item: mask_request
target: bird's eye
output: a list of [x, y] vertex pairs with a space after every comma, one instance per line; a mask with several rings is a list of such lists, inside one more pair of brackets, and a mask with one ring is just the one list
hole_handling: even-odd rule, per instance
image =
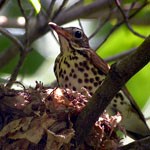
[[81, 38], [82, 37], [82, 33], [79, 31], [75, 31], [74, 36], [77, 38]]

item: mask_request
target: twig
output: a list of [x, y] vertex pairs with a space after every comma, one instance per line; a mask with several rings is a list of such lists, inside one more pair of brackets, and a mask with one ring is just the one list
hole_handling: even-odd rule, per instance
[[126, 24], [129, 30], [135, 35], [141, 38], [145, 39], [147, 37], [145, 36], [140, 34], [133, 29], [129, 23], [128, 21]]
[[13, 71], [13, 73], [12, 73], [10, 78], [7, 84], [6, 83], [6, 87], [10, 88], [11, 87], [13, 83], [15, 83], [17, 77], [21, 67], [22, 67], [24, 61], [27, 54], [27, 51], [31, 49], [28, 48], [29, 44], [28, 33], [28, 17], [27, 17], [23, 8], [20, 0], [18, 0], [18, 4], [22, 14], [24, 17], [26, 21], [25, 28], [26, 29], [25, 36], [24, 45], [25, 45], [21, 52], [20, 53], [20, 57], [18, 62], [16, 66]]
[[84, 29], [80, 19], [78, 19], [78, 22], [80, 27], [83, 31], [84, 33]]
[[126, 16], [129, 16], [130, 11], [133, 9], [134, 9], [134, 7], [136, 4], [136, 2], [135, 2], [131, 3], [131, 4], [127, 12], [126, 11]]
[[[96, 48], [97, 49], [99, 49], [107, 40], [112, 33], [119, 27], [124, 23], [125, 23], [125, 20], [121, 20], [123, 21], [118, 22], [109, 32], [105, 38], [103, 40]], [[148, 3], [146, 0], [145, 3], [144, 3], [133, 13], [127, 18], [130, 19], [136, 15], [139, 11], [145, 7]]]
[[13, 44], [13, 46], [6, 49], [2, 52], [0, 54], [0, 68], [3, 68], [7, 63], [8, 65], [8, 62], [12, 60], [17, 54], [19, 50], [18, 50], [17, 46], [14, 46]]
[[107, 61], [107, 63], [110, 62], [115, 61], [120, 59], [130, 54], [136, 50], [138, 48], [132, 48], [132, 49], [124, 51], [124, 52], [118, 54], [104, 59], [106, 63]]
[[27, 17], [25, 12], [22, 6], [21, 1], [22, 0], [18, 0], [18, 4], [21, 12], [23, 16], [24, 17], [26, 22], [25, 27], [26, 31], [25, 33], [24, 48], [23, 48], [21, 52], [20, 50], [20, 57], [18, 62], [16, 66], [13, 71], [13, 73], [12, 73], [10, 78], [7, 84], [6, 83], [6, 87], [10, 88], [11, 87], [13, 83], [15, 83], [17, 77], [20, 69], [22, 66], [24, 61], [27, 54], [28, 49], [29, 50], [28, 46], [29, 46], [28, 31], [28, 17]]
[[[54, 22], [60, 25], [61, 25], [68, 22], [81, 17], [85, 17], [89, 15], [89, 10], [91, 15], [97, 12], [101, 11], [101, 12], [108, 7], [108, 1], [104, 0], [100, 0], [102, 1], [96, 1], [92, 3], [89, 5], [85, 6], [79, 5], [80, 6], [73, 8], [75, 9], [69, 9], [71, 10], [67, 11], [70, 7], [64, 11], [60, 12], [62, 13], [58, 15], [59, 16], [55, 18]], [[49, 31], [48, 29], [47, 31], [47, 22], [43, 20], [46, 19], [48, 18], [43, 18], [42, 22], [34, 18], [32, 19], [31, 17], [30, 21], [33, 26], [33, 30], [29, 33], [29, 44], [33, 44], [31, 43], [35, 41], [35, 40]], [[6, 54], [6, 55], [1, 54], [0, 57], [0, 61], [4, 63], [0, 63], [0, 66], [3, 67], [8, 63], [9, 63], [11, 59], [9, 58], [12, 56], [9, 56], [13, 53], [14, 56], [14, 50], [16, 53], [16, 49], [17, 50], [15, 45], [14, 45], [10, 47]], [[0, 26], [15, 27], [17, 27], [21, 28], [25, 26], [17, 24], [17, 19], [15, 19], [9, 18], [8, 20], [3, 23], [1, 22]], [[10, 51], [11, 54], [9, 55], [7, 55], [9, 52]], [[110, 1], [111, 4], [115, 2], [111, 1]], [[132, 15], [131, 13], [131, 17], [135, 15], [134, 14]], [[141, 6], [141, 10], [143, 7], [145, 6]], [[147, 4], [146, 2], [145, 5]], [[43, 25], [44, 24], [46, 25]], [[1, 65], [2, 64], [4, 65]]]
[[83, 3], [83, 0], [80, 0], [76, 2], [72, 5], [65, 11], [67, 11], [71, 10], [75, 8]]
[[76, 138], [77, 144], [80, 144], [84, 142], [84, 140], [87, 136], [94, 124], [98, 118], [102, 113], [111, 101], [113, 98], [125, 83], [135, 74], [147, 64], [150, 60], [150, 46], [149, 48], [150, 42], [150, 35], [137, 49], [135, 52], [130, 54], [129, 56], [122, 59], [116, 63], [112, 65], [110, 70], [106, 78], [101, 86], [97, 89], [95, 93], [89, 101], [87, 105], [79, 115], [76, 122], [75, 126], [76, 132]]
[[98, 34], [97, 33], [109, 20], [112, 14], [112, 10], [111, 12], [112, 9], [110, 4], [109, 7], [110, 7], [109, 14], [108, 15], [102, 23], [101, 24], [101, 19], [97, 19], [99, 20], [99, 24], [95, 30], [89, 37], [88, 39], [90, 39], [94, 36], [96, 35], [94, 34]]
[[6, 83], [6, 87], [10, 88], [11, 87], [13, 83], [15, 83], [17, 77], [20, 69], [25, 59], [27, 53], [28, 52], [24, 51], [20, 53], [20, 57], [18, 62], [12, 74], [11, 75], [11, 76], [7, 84]]
[[63, 0], [62, 4], [61, 5], [58, 10], [54, 13], [52, 20], [54, 20], [63, 9], [64, 7], [68, 2], [68, 0]]
[[1, 27], [0, 28], [0, 32], [12, 41], [17, 47], [21, 48], [22, 51], [24, 48], [24, 47], [20, 40], [19, 40], [14, 36], [7, 30]]
[[[134, 30], [129, 23], [128, 19], [128, 15], [126, 15], [120, 5], [120, 4], [119, 0], [115, 0], [116, 5], [119, 10], [121, 13], [126, 24], [126, 25], [131, 32], [135, 35], [141, 38], [145, 38], [143, 39], [147, 38], [143, 35], [142, 35], [135, 31]], [[131, 6], [128, 12], [129, 12], [133, 5], [131, 3]], [[128, 14], [128, 13], [127, 12], [127, 14]]]
[[22, 14], [26, 21], [28, 21], [28, 19], [25, 12], [23, 6], [22, 8], [21, 0], [17, 0], [18, 2], [19, 7]]
[[124, 21], [117, 23], [109, 32], [100, 44], [96, 46], [98, 47], [95, 48], [97, 51], [107, 40], [114, 31], [125, 22], [122, 22]]
[[95, 36], [96, 33], [109, 21], [111, 14], [110, 12], [109, 14], [106, 18], [101, 24], [99, 19], [99, 24], [97, 28], [95, 30], [89, 37], [90, 40], [93, 36]]
[[55, 4], [56, 0], [52, 0], [47, 10], [47, 14], [49, 19], [50, 19], [52, 15], [52, 11]]
[[[63, 24], [64, 24], [73, 20], [77, 18], [81, 18], [87, 16], [89, 16], [89, 14], [92, 14], [97, 12], [101, 10], [101, 11], [108, 7], [108, 1], [106, 0], [99, 0], [101, 1], [96, 1], [86, 6], [81, 5], [78, 7], [72, 8], [74, 9], [69, 9], [69, 8], [64, 11], [60, 12], [62, 13], [60, 14], [56, 17], [54, 17], [56, 18], [52, 21], [60, 25]], [[114, 1], [110, 1], [111, 5], [113, 2]]]
[[21, 0], [18, 0], [18, 4], [21, 12], [22, 14], [25, 19], [25, 32], [26, 30], [25, 35], [25, 44], [27, 48], [29, 44], [29, 43], [28, 39], [29, 41], [28, 36], [28, 22], [29, 20], [22, 5], [22, 4]]

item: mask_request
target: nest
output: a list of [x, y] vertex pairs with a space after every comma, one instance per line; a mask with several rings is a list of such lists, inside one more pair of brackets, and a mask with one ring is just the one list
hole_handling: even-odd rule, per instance
[[108, 150], [117, 149], [121, 145], [120, 138], [117, 134], [117, 131], [121, 131], [120, 122], [122, 118], [118, 113], [114, 116], [109, 116], [105, 111], [98, 119], [92, 129], [90, 133], [86, 138], [83, 144], [79, 146], [76, 146], [75, 137], [75, 131], [74, 126], [77, 118], [80, 113], [86, 105], [88, 101], [90, 96], [87, 90], [84, 94], [68, 89], [56, 88], [55, 89], [45, 88], [41, 83], [37, 83], [36, 87], [17, 91], [10, 89], [6, 90], [4, 87], [0, 86], [0, 118], [1, 122], [0, 141], [0, 149], [19, 149], [24, 150], [29, 149], [52, 150], [57, 150], [64, 149], [62, 150], [77, 149], [95, 149]]

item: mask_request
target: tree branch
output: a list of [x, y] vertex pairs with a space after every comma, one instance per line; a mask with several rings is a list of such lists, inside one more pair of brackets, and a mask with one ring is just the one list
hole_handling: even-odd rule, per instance
[[128, 55], [137, 50], [137, 48], [133, 48], [129, 50], [126, 50], [120, 53], [113, 56], [111, 56], [107, 58], [103, 59], [106, 60], [104, 61], [108, 63], [109, 62], [115, 61], [120, 59]]
[[16, 46], [22, 49], [24, 49], [24, 46], [19, 39], [18, 39], [14, 36], [8, 31], [5, 29], [1, 27], [0, 28], [0, 33], [1, 33], [11, 40]]
[[81, 144], [84, 140], [90, 131], [92, 127], [98, 118], [102, 113], [111, 101], [112, 99], [126, 82], [135, 74], [147, 64], [150, 60], [150, 36], [136, 49], [138, 50], [132, 53], [128, 56], [123, 59], [112, 65], [110, 70], [105, 80], [102, 85], [98, 88], [93, 96], [85, 108], [78, 117], [77, 120], [75, 127], [76, 131], [76, 136], [77, 144]]
[[27, 51], [23, 50], [25, 51], [23, 51], [20, 53], [20, 57], [18, 62], [12, 73], [10, 78], [7, 84], [6, 85], [7, 88], [10, 88], [14, 82], [15, 82], [21, 67], [22, 67], [24, 61], [27, 54]]
[[150, 137], [146, 137], [146, 138], [139, 140], [133, 142], [127, 145], [121, 147], [117, 150], [149, 150], [150, 146]]
[[[123, 18], [127, 27], [131, 32], [132, 33], [137, 36], [144, 39], [147, 38], [145, 36], [140, 34], [133, 29], [130, 24], [128, 18], [129, 17], [128, 14], [130, 13], [125, 14], [122, 8], [121, 8], [119, 0], [115, 0], [116, 5], [122, 15]], [[131, 9], [128, 10], [128, 13], [132, 8], [132, 6], [134, 3], [131, 4]]]
[[47, 12], [48, 18], [50, 19], [52, 15], [53, 8], [56, 1], [57, 0], [52, 0], [46, 12]]
[[64, 24], [73, 20], [77, 18], [81, 18], [86, 16], [90, 16], [88, 15], [91, 14], [95, 13], [100, 10], [102, 11], [103, 10], [107, 7], [108, 7], [110, 6], [108, 5], [113, 3], [113, 1], [103, 0], [99, 1], [96, 1], [88, 5], [84, 6], [83, 5], [78, 7], [76, 7], [72, 9], [61, 11], [63, 12], [59, 14], [53, 21], [54, 22], [60, 25], [60, 24]]
[[53, 16], [52, 19], [53, 20], [60, 14], [65, 6], [68, 2], [68, 0], [63, 0], [63, 1], [58, 10], [55, 11]]
[[[95, 49], [97, 50], [99, 48], [106, 42], [110, 35], [112, 35], [113, 32], [117, 29], [123, 24], [125, 23], [125, 20], [124, 19], [120, 21], [114, 26], [113, 27], [106, 36], [103, 40]], [[139, 8], [128, 17], [128, 20], [132, 18], [142, 10], [148, 3], [146, 0]]]
[[[96, 1], [88, 5], [84, 6], [80, 5], [75, 7], [71, 6], [72, 9], [63, 10], [57, 17], [53, 20], [52, 21], [60, 25], [81, 17], [88, 16], [90, 11], [90, 15], [95, 13], [99, 11], [99, 10], [102, 11], [106, 8], [107, 8], [114, 2], [112, 1], [110, 2], [102, 0], [103, 1]], [[28, 36], [28, 46], [30, 46], [35, 40], [43, 35], [49, 31], [49, 29], [47, 25], [48, 21], [48, 17], [43, 15], [41, 11], [36, 18], [30, 18], [30, 23], [28, 31], [29, 35]], [[17, 20], [12, 19], [10, 18], [8, 19], [6, 18], [7, 21], [3, 22], [0, 21], [0, 25], [2, 26], [13, 27], [24, 27], [24, 25], [21, 25], [17, 24]], [[2, 56], [7, 56], [2, 54], [0, 57], [1, 57], [0, 61], [3, 62], [3, 66], [1, 62], [0, 64], [0, 68], [5, 66], [6, 64], [10, 62], [10, 61], [13, 57], [10, 56], [11, 59], [7, 59], [7, 62], [5, 58], [9, 58], [8, 57], [4, 57]], [[120, 24], [119, 24], [113, 28], [110, 32], [110, 34], [105, 38], [101, 44], [96, 47], [100, 47], [108, 38], [113, 31], [123, 23], [124, 23], [124, 21]], [[131, 17], [133, 17], [136, 13], [137, 11], [139, 12], [147, 3], [145, 2], [135, 13], [133, 13]], [[8, 48], [8, 50], [13, 51], [14, 51], [16, 47], [15, 45]], [[55, 5], [51, 5], [50, 9], [52, 10], [52, 7]], [[55, 1], [56, 0], [51, 1], [54, 3]], [[22, 42], [23, 44], [25, 43], [23, 42]], [[17, 54], [18, 53], [14, 54], [17, 55]], [[12, 26], [13, 25], [15, 26]]]
[[8, 65], [8, 62], [12, 60], [17, 54], [19, 52], [19, 48], [18, 50], [17, 46], [13, 45], [13, 46], [6, 49], [2, 52], [0, 54], [0, 69], [3, 68], [7, 63]]

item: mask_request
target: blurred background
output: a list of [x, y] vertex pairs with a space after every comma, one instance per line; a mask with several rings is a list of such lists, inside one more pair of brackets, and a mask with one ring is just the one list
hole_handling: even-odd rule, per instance
[[[83, 29], [86, 34], [89, 38], [90, 44], [94, 51], [96, 49], [97, 54], [111, 64], [129, 54], [133, 51], [144, 41], [145, 37], [149, 35], [150, 31], [150, 6], [148, 1], [144, 0], [126, 0], [122, 1], [100, 0], [73, 0], [75, 1], [67, 0], [23, 0], [25, 1], [18, 0], [14, 1], [6, 0], [1, 0], [0, 3], [0, 73], [0, 83], [7, 83], [14, 72], [16, 73], [17, 81], [23, 83], [25, 87], [35, 87], [35, 81], [41, 81], [45, 85], [50, 85], [55, 79], [53, 68], [55, 59], [60, 51], [58, 42], [54, 36], [47, 24], [51, 21], [65, 27], [75, 26]], [[148, 64], [133, 77], [127, 84], [127, 86], [132, 95], [140, 107], [145, 113], [146, 117], [150, 117], [150, 64]], [[19, 48], [16, 43], [23, 42], [23, 49]], [[19, 84], [14, 84], [16, 88], [21, 88]], [[22, 60], [21, 65], [17, 64]]]

